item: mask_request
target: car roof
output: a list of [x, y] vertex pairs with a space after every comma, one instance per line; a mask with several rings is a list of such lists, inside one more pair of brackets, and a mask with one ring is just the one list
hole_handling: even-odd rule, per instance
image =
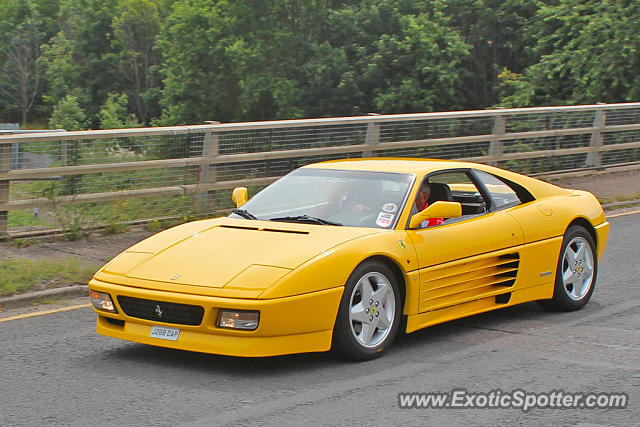
[[565, 194], [569, 191], [552, 184], [527, 176], [488, 165], [469, 162], [439, 159], [417, 158], [364, 158], [360, 159], [345, 159], [333, 160], [306, 165], [304, 168], [386, 172], [415, 174], [420, 178], [433, 172], [442, 170], [472, 168], [494, 174], [522, 185], [537, 198]]
[[382, 172], [405, 173], [409, 173], [421, 175], [439, 170], [453, 168], [467, 168], [471, 167], [483, 169], [483, 165], [474, 163], [437, 159], [407, 158], [363, 158], [361, 159], [343, 159], [326, 161], [303, 166], [307, 168], [332, 169]]

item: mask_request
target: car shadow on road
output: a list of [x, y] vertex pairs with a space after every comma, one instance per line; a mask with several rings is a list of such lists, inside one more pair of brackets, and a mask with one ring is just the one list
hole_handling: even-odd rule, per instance
[[434, 357], [445, 355], [453, 349], [472, 344], [480, 339], [484, 341], [504, 336], [504, 334], [523, 333], [532, 328], [538, 330], [578, 319], [583, 315], [598, 312], [602, 306], [593, 301], [583, 311], [570, 313], [555, 313], [546, 311], [534, 303], [527, 303], [448, 322], [423, 329], [410, 334], [399, 334], [392, 346], [385, 350], [383, 357], [364, 363], [356, 363], [341, 359], [330, 352], [301, 354], [256, 358], [247, 358], [224, 356], [170, 349], [134, 343], [114, 342], [121, 343], [105, 351], [100, 357], [101, 369], [122, 369], [126, 367], [128, 372], [135, 373], [141, 367], [153, 370], [190, 372], [194, 375], [221, 375], [235, 378], [246, 377], [275, 377], [303, 372], [310, 375], [330, 369], [348, 372], [366, 371], [372, 363], [381, 369], [408, 362], [421, 363], [427, 354]]
[[131, 343], [109, 351], [110, 356], [123, 361], [149, 363], [161, 366], [208, 372], [215, 370], [245, 375], [250, 374], [260, 374], [268, 372], [274, 373], [293, 370], [304, 365], [306, 369], [315, 366], [323, 366], [343, 362], [327, 353], [311, 353], [269, 357], [251, 358], [233, 357], [171, 349], [141, 344]]
[[596, 315], [606, 307], [597, 301], [592, 301], [581, 310], [570, 312], [557, 312], [546, 310], [534, 301], [497, 310], [479, 314], [439, 324], [416, 331], [410, 334], [399, 334], [389, 352], [409, 350], [413, 347], [424, 345], [428, 346], [438, 339], [443, 343], [458, 338], [464, 339], [466, 335], [471, 335], [475, 330], [488, 332], [482, 337], [485, 339], [498, 338], [506, 334], [524, 334], [539, 333], [543, 328], [565, 327], [567, 323], [578, 322], [587, 316]]

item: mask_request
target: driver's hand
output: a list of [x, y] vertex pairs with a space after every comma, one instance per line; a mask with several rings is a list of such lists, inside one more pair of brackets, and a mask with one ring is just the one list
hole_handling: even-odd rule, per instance
[[363, 204], [356, 204], [352, 209], [352, 211], [357, 212], [370, 212], [371, 210], [369, 207]]

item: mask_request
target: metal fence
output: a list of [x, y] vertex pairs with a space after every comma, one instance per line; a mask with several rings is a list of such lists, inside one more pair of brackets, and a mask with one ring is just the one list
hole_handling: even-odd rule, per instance
[[[423, 157], [466, 160], [487, 163], [528, 174], [580, 170], [633, 163], [640, 160], [640, 103], [488, 110], [297, 120], [170, 127], [29, 134], [0, 136], [0, 234], [114, 224], [165, 217], [188, 219], [223, 212], [231, 208], [230, 190], [237, 186], [248, 186], [251, 194], [293, 169], [308, 163], [331, 159], [365, 157]], [[12, 155], [12, 147], [18, 146], [18, 156]]]

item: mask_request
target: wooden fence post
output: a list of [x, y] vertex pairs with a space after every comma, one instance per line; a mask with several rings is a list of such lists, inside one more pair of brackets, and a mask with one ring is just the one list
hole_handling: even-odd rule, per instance
[[604, 109], [597, 109], [595, 113], [595, 119], [594, 117], [593, 127], [596, 128], [591, 135], [589, 147], [595, 149], [587, 153], [585, 164], [586, 167], [598, 167], [602, 166], [602, 155], [600, 151], [595, 151], [596, 148], [603, 146], [603, 140], [602, 129], [605, 125], [606, 117], [606, 113]]
[[[494, 120], [492, 131], [492, 138], [490, 142], [488, 155], [492, 157], [501, 157], [504, 152], [504, 142], [499, 138], [506, 133], [506, 117], [503, 115], [496, 115], [493, 120]], [[497, 166], [499, 162], [495, 160], [492, 160], [488, 162], [490, 165]]]
[[[380, 124], [377, 122], [368, 122], [367, 127], [365, 138], [365, 145], [376, 145], [380, 143]], [[362, 152], [362, 158], [370, 157], [374, 157], [375, 155], [373, 150], [367, 150]], [[379, 115], [376, 113], [369, 113], [370, 116], [374, 116]]]
[[67, 141], [60, 141], [60, 165], [63, 166], [67, 166], [68, 164], [68, 145]]
[[[219, 134], [214, 130], [208, 130], [210, 131], [205, 131], [203, 143], [203, 151], [202, 156], [204, 160], [200, 167], [199, 182], [200, 185], [211, 183], [215, 183], [217, 179], [216, 166], [210, 163], [219, 155]], [[215, 201], [211, 202], [210, 198], [214, 193], [214, 191], [199, 191], [197, 195], [197, 202], [198, 210], [202, 212], [207, 212], [215, 208]]]
[[[11, 156], [12, 148], [11, 144], [0, 144], [0, 172], [5, 172], [11, 170]], [[0, 203], [8, 202], [10, 197], [10, 180], [0, 180]], [[0, 211], [0, 236], [7, 235], [8, 233], [8, 211]]]

